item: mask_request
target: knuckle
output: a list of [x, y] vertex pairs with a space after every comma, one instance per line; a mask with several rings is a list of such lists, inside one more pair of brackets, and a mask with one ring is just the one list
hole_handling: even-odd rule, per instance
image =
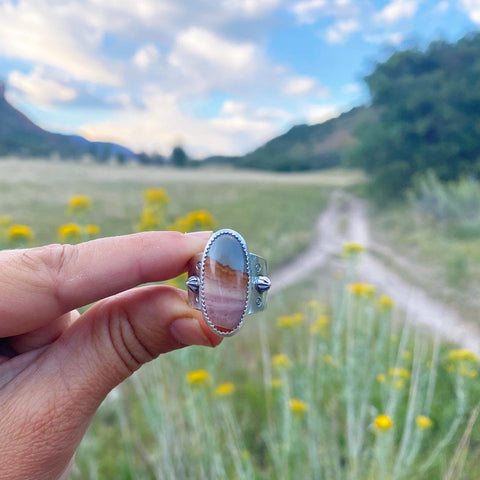
[[110, 306], [108, 313], [106, 315], [106, 334], [115, 356], [118, 361], [115, 363], [120, 363], [120, 367], [123, 371], [122, 373], [125, 377], [130, 375], [138, 369], [141, 365], [154, 359], [155, 357], [141, 340], [135, 331], [134, 320], [131, 313], [127, 307], [120, 304], [114, 306]]

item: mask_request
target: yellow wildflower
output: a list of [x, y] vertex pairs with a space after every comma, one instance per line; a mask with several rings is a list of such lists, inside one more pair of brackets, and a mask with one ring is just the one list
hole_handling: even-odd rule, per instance
[[478, 367], [479, 358], [472, 352], [466, 349], [457, 349], [451, 350], [448, 354], [448, 359], [449, 361], [445, 367], [448, 372], [455, 372], [465, 377], [474, 378], [478, 377], [477, 365]]
[[283, 385], [283, 381], [281, 379], [277, 378], [272, 378], [271, 383], [271, 387], [274, 388], [281, 388]]
[[393, 427], [394, 423], [390, 416], [389, 416], [385, 414], [381, 414], [376, 417], [374, 421], [374, 424], [377, 430], [381, 431], [385, 431], [390, 429]]
[[272, 365], [273, 366], [280, 369], [283, 368], [287, 368], [291, 366], [291, 362], [289, 358], [286, 354], [277, 354], [272, 357], [271, 361]]
[[19, 242], [31, 240], [34, 238], [34, 234], [30, 227], [26, 225], [19, 224], [15, 224], [10, 226], [7, 232], [8, 237], [11, 242]]
[[248, 461], [250, 458], [250, 454], [248, 450], [243, 450], [240, 455], [242, 460], [244, 461]]
[[388, 369], [388, 374], [393, 377], [398, 377], [406, 379], [410, 378], [410, 373], [408, 369], [399, 367], [392, 367]]
[[405, 381], [402, 379], [396, 379], [392, 381], [392, 387], [396, 390], [402, 390], [405, 386]]
[[330, 354], [326, 353], [323, 356], [323, 361], [328, 365], [332, 366], [336, 366], [336, 362]]
[[216, 396], [223, 397], [232, 395], [235, 391], [235, 385], [231, 382], [226, 382], [217, 386], [215, 390], [214, 391], [214, 395]]
[[354, 242], [349, 242], [343, 245], [342, 256], [345, 258], [349, 258], [357, 256], [366, 250], [365, 249], [365, 248], [362, 244]]
[[91, 208], [91, 198], [87, 195], [78, 194], [70, 197], [68, 204], [68, 213], [72, 214], [73, 213], [78, 213], [86, 211]]
[[327, 327], [328, 326], [330, 322], [330, 318], [326, 315], [321, 315], [310, 325], [310, 329], [309, 330], [312, 335], [319, 334], [325, 335]]
[[385, 383], [386, 381], [386, 375], [383, 373], [379, 373], [376, 378], [379, 383]]
[[9, 225], [13, 220], [11, 216], [9, 215], [1, 215], [0, 218], [0, 227], [5, 227]]
[[79, 224], [73, 223], [68, 223], [60, 226], [58, 230], [58, 236], [60, 241], [71, 241], [73, 242], [81, 240], [82, 230]]
[[454, 349], [456, 350], [451, 350], [448, 354], [448, 360], [453, 361], [465, 360], [473, 362], [479, 362], [479, 358], [472, 352], [466, 349]]
[[294, 314], [287, 316], [280, 316], [277, 320], [277, 327], [280, 328], [293, 328], [302, 323], [303, 323], [304, 319], [304, 315], [301, 313], [294, 313]]
[[378, 304], [378, 308], [381, 312], [385, 313], [393, 309], [394, 304], [393, 299], [389, 296], [384, 294], [380, 296], [380, 297], [377, 304]]
[[298, 399], [292, 398], [289, 402], [289, 407], [292, 412], [300, 416], [304, 414], [308, 409], [308, 407], [307, 403], [303, 401]]
[[144, 200], [147, 205], [161, 206], [169, 202], [169, 198], [168, 194], [165, 189], [159, 188], [153, 189], [147, 189], [143, 192]]
[[157, 216], [151, 208], [145, 208], [142, 212], [139, 224], [137, 226], [137, 231], [148, 231], [158, 229], [160, 226], [160, 221]]
[[100, 232], [100, 228], [98, 225], [92, 224], [88, 224], [85, 228], [87, 235], [91, 237], [98, 235]]
[[197, 370], [193, 370], [187, 373], [186, 377], [186, 381], [191, 384], [194, 385], [202, 385], [210, 381], [211, 377], [210, 373], [207, 370], [203, 369], [199, 369]]
[[376, 287], [370, 284], [359, 282], [353, 283], [348, 286], [350, 293], [355, 296], [362, 298], [371, 298], [375, 295]]
[[463, 376], [466, 377], [472, 378], [476, 378], [478, 377], [478, 373], [477, 370], [463, 366], [460, 366], [458, 370], [458, 373]]
[[422, 415], [418, 415], [416, 418], [416, 425], [421, 429], [428, 429], [432, 427], [433, 423], [433, 422], [429, 417]]
[[189, 212], [186, 216], [178, 217], [172, 225], [168, 226], [168, 230], [184, 232], [192, 232], [198, 230], [213, 230], [216, 223], [214, 218], [207, 210], [203, 210]]

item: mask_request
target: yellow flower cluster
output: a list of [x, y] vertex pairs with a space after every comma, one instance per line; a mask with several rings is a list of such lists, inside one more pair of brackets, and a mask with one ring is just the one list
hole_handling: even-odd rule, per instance
[[184, 216], [178, 217], [172, 225], [168, 226], [168, 230], [174, 231], [178, 231], [183, 233], [196, 231], [209, 230], [213, 230], [216, 223], [214, 218], [208, 211], [204, 210], [199, 210], [190, 212]]
[[100, 231], [100, 226], [93, 224], [87, 224], [84, 228], [78, 224], [73, 222], [71, 223], [67, 223], [60, 226], [57, 231], [59, 240], [61, 242], [78, 242], [82, 240], [82, 233], [85, 232], [88, 237], [92, 238], [98, 235]]
[[467, 361], [475, 363], [479, 363], [479, 357], [472, 352], [466, 349], [455, 349], [448, 352], [448, 360], [451, 361]]
[[330, 322], [330, 319], [328, 315], [320, 315], [310, 326], [309, 330], [312, 335], [316, 335], [319, 334], [325, 337], [327, 333], [327, 329]]
[[59, 240], [63, 242], [68, 241], [76, 242], [81, 240], [82, 230], [80, 226], [76, 223], [68, 223], [60, 226], [58, 230], [58, 234]]
[[407, 382], [410, 377], [410, 372], [408, 369], [401, 367], [392, 367], [388, 369], [387, 374], [383, 373], [379, 373], [376, 378], [378, 382], [383, 384], [387, 382], [396, 390], [400, 390], [404, 388]]
[[203, 385], [207, 383], [211, 380], [211, 376], [209, 372], [207, 370], [203, 369], [196, 369], [198, 370], [193, 370], [187, 373], [186, 377], [186, 381], [190, 384], [195, 385]]
[[32, 230], [29, 226], [20, 224], [14, 224], [9, 227], [7, 231], [7, 237], [11, 243], [22, 242], [33, 240], [34, 234]]
[[472, 378], [478, 378], [478, 369], [479, 359], [477, 355], [470, 351], [466, 349], [453, 349], [448, 354], [448, 362], [446, 366], [446, 370], [450, 372], [457, 373], [465, 377]]
[[280, 353], [282, 354], [277, 354], [272, 356], [271, 362], [272, 366], [278, 369], [287, 368], [291, 367], [291, 361], [289, 357], [285, 354]]
[[362, 244], [354, 242], [349, 242], [345, 244], [344, 244], [342, 252], [342, 257], [347, 258], [355, 257], [365, 251], [365, 247]]
[[232, 395], [235, 391], [235, 385], [231, 382], [226, 382], [221, 384], [220, 384], [216, 387], [214, 391], [214, 395], [219, 397], [223, 397]]
[[433, 422], [429, 417], [422, 415], [418, 415], [416, 418], [416, 423], [417, 427], [424, 430], [427, 429], [431, 428], [433, 426]]
[[148, 189], [144, 190], [143, 194], [144, 200], [146, 205], [153, 206], [163, 206], [169, 202], [169, 198], [168, 194], [166, 190], [162, 188], [156, 188], [154, 189]]
[[376, 287], [372, 285], [367, 283], [358, 282], [356, 283], [352, 283], [348, 285], [348, 289], [351, 294], [357, 297], [362, 298], [369, 299], [373, 298], [376, 292]]
[[374, 423], [375, 427], [377, 431], [386, 431], [391, 429], [394, 425], [394, 423], [392, 419], [389, 415], [384, 414], [380, 414], [375, 418]]
[[[198, 369], [190, 371], [186, 374], [185, 379], [187, 383], [193, 386], [200, 387], [205, 386], [211, 383], [211, 375], [207, 370], [203, 369]], [[213, 395], [217, 397], [227, 397], [233, 395], [236, 389], [234, 384], [231, 382], [225, 382], [216, 386], [213, 390]]]
[[291, 411], [295, 414], [299, 416], [301, 416], [307, 412], [308, 410], [308, 404], [305, 402], [301, 400], [294, 398], [293, 398], [289, 400], [289, 407]]
[[97, 236], [100, 232], [100, 228], [98, 225], [94, 224], [87, 224], [85, 228], [85, 230], [87, 234], [89, 237], [93, 237]]
[[70, 214], [79, 213], [89, 210], [91, 207], [91, 198], [87, 195], [78, 194], [70, 197], [68, 204], [67, 212]]
[[286, 316], [280, 316], [277, 320], [277, 327], [281, 329], [290, 329], [295, 327], [303, 323], [304, 321], [304, 315], [301, 313], [294, 313], [294, 314]]
[[150, 208], [145, 208], [141, 213], [140, 220], [137, 226], [137, 231], [148, 231], [155, 230], [160, 228], [161, 224], [160, 220], [155, 212]]
[[378, 308], [381, 312], [385, 313], [393, 309], [394, 304], [393, 299], [389, 296], [385, 294], [381, 295], [377, 302]]

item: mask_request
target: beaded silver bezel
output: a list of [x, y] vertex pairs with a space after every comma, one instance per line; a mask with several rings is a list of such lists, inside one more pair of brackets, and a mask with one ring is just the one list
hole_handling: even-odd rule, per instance
[[[252, 275], [250, 269], [250, 253], [247, 244], [241, 235], [236, 231], [229, 229], [223, 229], [214, 233], [208, 242], [202, 255], [200, 277], [199, 301], [201, 308], [202, 314], [210, 329], [219, 335], [227, 337], [235, 334], [240, 329], [244, 322], [246, 314], [248, 313], [250, 302]], [[241, 246], [244, 258], [246, 272], [248, 280], [247, 285], [246, 300], [241, 318], [235, 328], [229, 331], [223, 331], [218, 329], [208, 315], [205, 299], [205, 269], [206, 259], [211, 248], [215, 241], [220, 237], [226, 235], [234, 238]]]

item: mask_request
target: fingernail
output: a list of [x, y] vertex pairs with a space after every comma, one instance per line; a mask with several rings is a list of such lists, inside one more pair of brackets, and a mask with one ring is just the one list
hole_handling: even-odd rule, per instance
[[195, 318], [179, 318], [170, 323], [170, 330], [173, 337], [179, 342], [185, 345], [197, 345], [212, 346], [212, 344], [207, 337], [201, 328], [198, 322]]
[[197, 232], [192, 232], [184, 234], [187, 236], [193, 236], [208, 239], [212, 235], [213, 231], [199, 231]]

